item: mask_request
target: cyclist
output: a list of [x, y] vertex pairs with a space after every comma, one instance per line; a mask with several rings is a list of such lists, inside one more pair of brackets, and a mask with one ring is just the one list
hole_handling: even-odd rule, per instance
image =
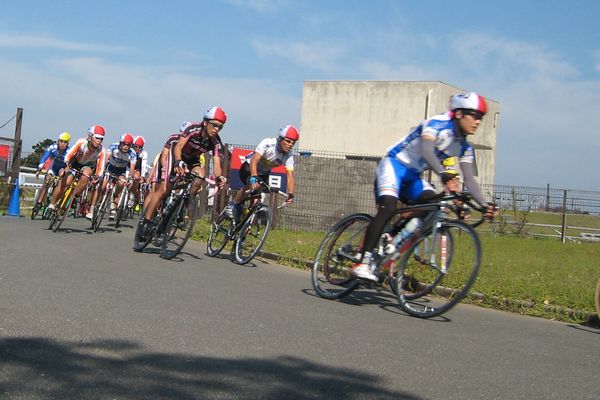
[[287, 203], [292, 204], [294, 197], [294, 156], [293, 147], [299, 138], [298, 130], [293, 125], [285, 125], [279, 129], [279, 133], [277, 137], [264, 139], [259, 143], [254, 152], [247, 155], [239, 171], [240, 180], [244, 183], [244, 187], [237, 192], [235, 198], [227, 205], [226, 212], [230, 218], [235, 219], [239, 218], [240, 205], [247, 197], [246, 193], [249, 189], [256, 190], [260, 188], [259, 179], [268, 183], [268, 177], [272, 168], [280, 165], [284, 165], [286, 171], [287, 183]]
[[373, 260], [373, 251], [382, 233], [384, 226], [396, 209], [398, 200], [406, 198], [408, 202], [421, 203], [428, 201], [435, 193], [431, 186], [426, 186], [421, 174], [427, 166], [439, 175], [446, 191], [460, 191], [456, 175], [445, 170], [440, 161], [450, 157], [458, 157], [463, 180], [471, 195], [479, 205], [486, 208], [485, 217], [492, 218], [494, 214], [494, 205], [485, 201], [478, 185], [474, 178], [473, 166], [474, 152], [472, 145], [467, 141], [467, 136], [476, 132], [487, 109], [484, 98], [476, 93], [458, 93], [450, 98], [450, 111], [432, 117], [422, 122], [407, 135], [389, 149], [387, 153], [377, 165], [375, 181], [375, 193], [378, 210], [376, 215], [367, 229], [363, 245], [361, 262], [353, 267], [352, 274], [358, 278], [374, 281], [378, 280], [377, 276], [372, 272], [370, 266]]
[[35, 176], [38, 177], [40, 172], [42, 172], [48, 160], [51, 160], [51, 166], [47, 170], [43, 185], [40, 190], [40, 196], [34, 206], [39, 209], [44, 202], [47, 194], [46, 192], [52, 176], [62, 176], [62, 171], [65, 166], [64, 158], [67, 152], [71, 136], [69, 132], [62, 132], [58, 138], [57, 143], [50, 145], [45, 151], [40, 159], [38, 167]]
[[[212, 107], [206, 111], [202, 121], [182, 125], [183, 131], [179, 134], [170, 135], [159, 160], [160, 170], [155, 173], [158, 177], [159, 181], [155, 191], [149, 194], [144, 212], [140, 234], [144, 237], [148, 227], [154, 217], [158, 206], [172, 189], [172, 179], [177, 175], [184, 175], [189, 169], [202, 176], [206, 176], [206, 168], [200, 164], [200, 155], [212, 150], [213, 156], [213, 170], [221, 188], [227, 180], [222, 174], [220, 155], [222, 150], [222, 144], [219, 134], [227, 120], [227, 116], [221, 107]], [[191, 189], [192, 196], [200, 189], [200, 182]]]
[[144, 150], [145, 140], [143, 136], [136, 136], [133, 141], [133, 149], [136, 154], [136, 161], [134, 169], [131, 170], [131, 178], [133, 179], [131, 187], [131, 193], [133, 194], [133, 198], [130, 202], [129, 206], [132, 207], [136, 204], [139, 204], [140, 196], [140, 186], [144, 183], [148, 167], [148, 154], [146, 150]]
[[[83, 191], [91, 179], [93, 184], [98, 183], [98, 176], [103, 174], [106, 155], [102, 145], [105, 135], [105, 130], [103, 126], [99, 125], [92, 125], [87, 132], [87, 138], [79, 139], [68, 151], [65, 156], [64, 160], [66, 164], [65, 172], [74, 169], [80, 170], [82, 173], [79, 179], [79, 183], [74, 190], [74, 195], [77, 196]], [[62, 196], [65, 189], [72, 183], [74, 176], [71, 174], [63, 174], [63, 177], [54, 191], [49, 208], [54, 209], [56, 204]], [[92, 214], [91, 210], [95, 204], [96, 196], [92, 196], [92, 207], [85, 217], [92, 219]]]
[[135, 168], [137, 158], [137, 154], [132, 148], [134, 141], [134, 136], [130, 133], [124, 133], [121, 137], [119, 142], [111, 144], [107, 150], [107, 156], [108, 156], [105, 176], [102, 182], [102, 193], [107, 189], [109, 174], [117, 175], [119, 178], [116, 182], [116, 189], [111, 204], [109, 218], [113, 219], [116, 213], [117, 206], [116, 202], [125, 184], [127, 179], [131, 173]]

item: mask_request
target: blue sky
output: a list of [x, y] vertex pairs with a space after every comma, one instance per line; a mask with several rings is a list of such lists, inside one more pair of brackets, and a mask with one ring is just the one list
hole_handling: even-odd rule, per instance
[[[109, 143], [128, 130], [146, 136], [151, 154], [158, 151], [164, 138], [186, 120], [200, 118], [204, 109], [219, 103], [231, 117], [222, 134], [225, 142], [251, 144], [274, 134], [284, 124], [300, 125], [303, 81], [310, 80], [435, 80], [476, 92], [500, 102], [501, 112], [496, 153], [496, 183], [590, 190], [600, 190], [597, 163], [600, 135], [591, 118], [600, 114], [600, 1], [504, 1], [500, 2], [355, 0], [333, 1], [292, 0], [134, 1], [23, 1], [3, 3], [0, 24], [0, 126], [10, 118], [17, 107], [24, 107], [23, 136], [25, 150], [46, 137], [54, 137], [66, 129], [79, 138], [92, 123], [107, 127]], [[0, 136], [12, 136], [14, 124], [0, 129]]]

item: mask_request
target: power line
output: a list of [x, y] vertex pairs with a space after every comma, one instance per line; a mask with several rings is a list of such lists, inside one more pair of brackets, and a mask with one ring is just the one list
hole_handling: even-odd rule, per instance
[[14, 116], [7, 121], [1, 126], [0, 125], [0, 129], [4, 127], [10, 122], [14, 119], [16, 118], [16, 113]]

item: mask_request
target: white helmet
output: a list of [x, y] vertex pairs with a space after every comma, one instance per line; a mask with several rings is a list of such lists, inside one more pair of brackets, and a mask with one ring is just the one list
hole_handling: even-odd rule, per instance
[[185, 121], [185, 123], [184, 121], [179, 129], [180, 132], [183, 132], [188, 126], [192, 125], [192, 122], [190, 121]]

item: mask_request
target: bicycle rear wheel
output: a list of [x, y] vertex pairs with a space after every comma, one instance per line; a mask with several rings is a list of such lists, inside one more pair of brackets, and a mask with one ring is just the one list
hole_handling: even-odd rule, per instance
[[360, 261], [360, 252], [366, 230], [372, 219], [368, 214], [360, 213], [351, 215], [341, 220], [327, 233], [318, 250], [314, 260], [311, 277], [312, 285], [317, 294], [321, 297], [328, 299], [338, 299], [352, 292], [358, 285], [358, 281], [350, 275], [352, 265]]
[[163, 235], [161, 257], [165, 259], [171, 259], [179, 253], [183, 248], [192, 234], [195, 226], [197, 215], [197, 198], [193, 196], [186, 199], [181, 199], [169, 217], [165, 230], [165, 234]]
[[478, 236], [472, 227], [460, 221], [444, 221], [437, 230], [435, 238], [431, 230], [417, 236], [415, 240], [401, 258], [397, 274], [396, 287], [399, 304], [404, 311], [413, 316], [424, 318], [428, 318], [440, 315], [449, 310], [465, 297], [477, 278], [481, 257], [481, 246]]
[[246, 264], [258, 253], [264, 244], [271, 227], [272, 221], [272, 214], [270, 208], [263, 205], [255, 210], [253, 214], [248, 217], [241, 228], [237, 239], [234, 246], [234, 259], [237, 264]]
[[207, 245], [207, 250], [206, 254], [211, 257], [218, 255], [226, 245], [230, 238], [229, 233], [232, 229], [233, 221], [226, 214], [224, 209], [212, 223]]

